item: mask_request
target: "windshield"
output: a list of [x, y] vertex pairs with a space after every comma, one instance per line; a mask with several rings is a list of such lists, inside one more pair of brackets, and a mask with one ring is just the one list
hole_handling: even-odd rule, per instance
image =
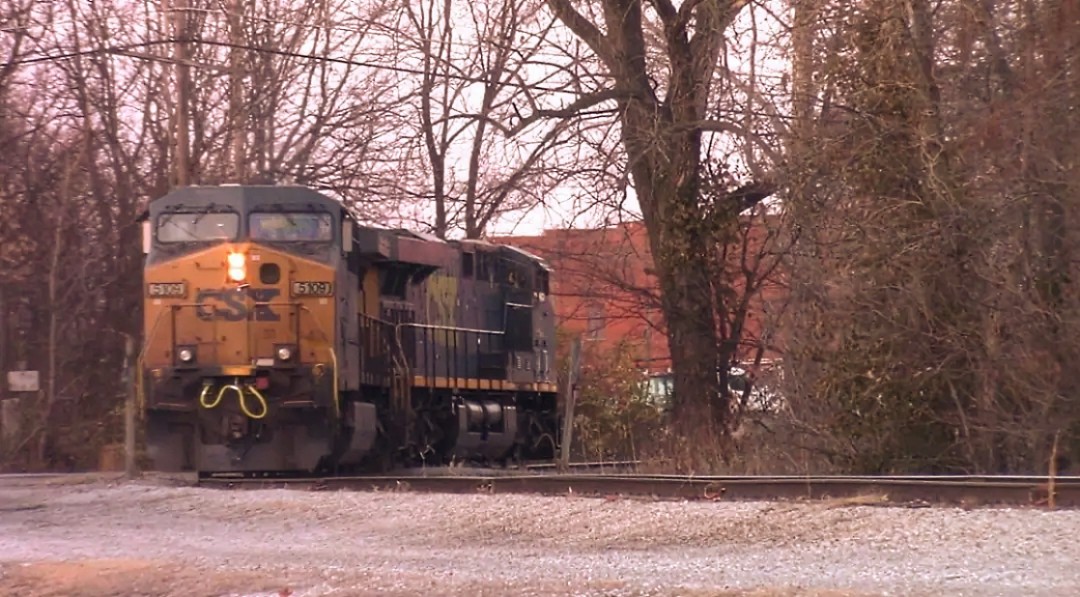
[[250, 239], [255, 240], [278, 241], [311, 241], [328, 242], [333, 240], [333, 220], [331, 214], [325, 213], [252, 213], [249, 218]]
[[231, 212], [220, 212], [204, 213], [170, 213], [159, 216], [157, 227], [157, 241], [164, 243], [191, 242], [225, 240], [233, 240], [237, 238], [239, 227], [239, 215]]

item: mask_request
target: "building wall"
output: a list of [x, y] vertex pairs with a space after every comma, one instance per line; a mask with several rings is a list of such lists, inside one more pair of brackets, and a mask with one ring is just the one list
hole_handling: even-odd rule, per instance
[[[579, 334], [601, 351], [614, 350], [619, 343], [629, 343], [639, 367], [652, 373], [669, 371], [670, 361], [663, 316], [660, 309], [658, 281], [652, 269], [653, 262], [644, 225], [640, 222], [629, 222], [598, 229], [548, 229], [540, 235], [492, 238], [492, 242], [514, 244], [545, 258], [553, 268], [552, 287], [560, 329], [569, 334]], [[748, 316], [740, 358], [753, 361], [757, 340], [768, 331], [785, 295], [778, 269], [774, 269], [776, 237], [770, 223], [762, 218], [744, 218], [739, 239], [724, 249], [732, 276], [745, 281], [746, 272], [768, 276], [769, 282], [763, 285], [761, 293], [747, 303]], [[772, 347], [763, 355], [767, 359], [778, 359], [780, 347]], [[735, 304], [744, 299], [741, 284], [734, 289]], [[777, 335], [767, 334], [774, 343]]]

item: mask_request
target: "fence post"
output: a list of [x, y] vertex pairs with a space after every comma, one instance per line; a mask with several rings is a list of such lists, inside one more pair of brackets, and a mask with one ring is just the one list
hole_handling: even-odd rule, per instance
[[580, 363], [581, 337], [577, 336], [572, 344], [569, 370], [567, 374], [566, 397], [561, 444], [560, 449], [559, 468], [565, 470], [569, 464], [572, 437], [574, 412], [577, 396], [577, 381]]

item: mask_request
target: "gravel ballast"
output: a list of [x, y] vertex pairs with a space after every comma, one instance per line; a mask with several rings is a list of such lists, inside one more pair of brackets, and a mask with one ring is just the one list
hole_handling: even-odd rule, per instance
[[844, 596], [883, 595], [1080, 595], [1080, 511], [840, 506], [834, 503], [677, 502], [515, 495], [449, 495], [390, 492], [221, 491], [147, 482], [6, 482], [0, 477], [0, 594], [23, 595], [485, 595], [781, 595]]

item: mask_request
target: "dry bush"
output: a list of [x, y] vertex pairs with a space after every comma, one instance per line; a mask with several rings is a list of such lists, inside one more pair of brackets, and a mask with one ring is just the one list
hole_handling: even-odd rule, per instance
[[801, 232], [792, 265], [794, 309], [787, 323], [790, 393], [796, 424], [832, 464], [856, 472], [1046, 472], [1050, 440], [1057, 432], [1076, 454], [1080, 412], [1073, 397], [1080, 388], [1080, 356], [1072, 339], [1080, 329], [1080, 289], [1073, 258], [1079, 239], [1067, 224], [1080, 214], [1080, 170], [1074, 158], [1080, 115], [1062, 108], [1080, 99], [1080, 72], [1073, 52], [1080, 36], [1075, 8], [996, 3], [944, 2], [934, 9], [924, 0], [903, 4], [879, 0], [861, 3], [818, 2], [812, 42], [801, 45], [803, 70], [815, 73], [810, 89], [816, 108], [803, 114], [806, 137], [793, 144], [792, 203]]
[[[632, 345], [621, 343], [612, 351], [603, 350], [595, 343], [583, 342], [580, 371], [577, 383], [578, 392], [575, 406], [571, 452], [572, 459], [590, 461], [636, 460], [650, 453], [665, 429], [664, 412], [648, 399], [645, 375], [634, 365]], [[569, 346], [567, 334], [560, 332], [560, 347]], [[569, 362], [566, 355], [562, 355], [562, 371], [568, 370]]]

